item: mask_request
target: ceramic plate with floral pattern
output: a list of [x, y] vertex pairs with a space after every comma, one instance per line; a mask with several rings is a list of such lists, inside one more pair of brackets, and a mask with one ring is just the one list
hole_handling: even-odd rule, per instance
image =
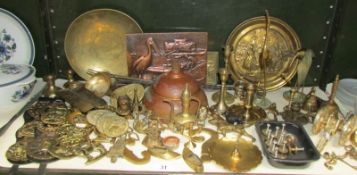
[[11, 64], [32, 64], [34, 60], [35, 53], [35, 49], [33, 39], [28, 29], [20, 19], [16, 16], [10, 12], [4, 9], [0, 8], [0, 64], [4, 63]]

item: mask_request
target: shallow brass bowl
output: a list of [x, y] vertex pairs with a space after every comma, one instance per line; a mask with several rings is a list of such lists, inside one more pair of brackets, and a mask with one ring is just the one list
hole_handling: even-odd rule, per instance
[[[227, 40], [226, 44], [231, 46], [233, 50], [232, 55], [229, 59], [229, 63], [233, 79], [238, 80], [240, 76], [246, 81], [251, 83], [263, 85], [264, 83], [263, 73], [260, 68], [259, 61], [263, 46], [266, 33], [266, 21], [264, 16], [249, 19], [238, 25], [231, 33]], [[278, 18], [270, 17], [270, 25], [266, 47], [269, 56], [266, 62], [266, 90], [270, 91], [278, 89], [286, 84], [295, 75], [298, 62], [292, 60], [298, 50], [301, 48], [300, 40], [294, 30], [287, 24]]]
[[66, 33], [64, 45], [65, 52], [69, 63], [73, 70], [80, 76], [85, 79], [89, 79], [91, 77], [86, 73], [90, 69], [98, 71], [105, 71], [119, 75], [128, 75], [126, 53], [126, 34], [133, 33], [142, 33], [140, 26], [131, 17], [124, 13], [116, 10], [108, 9], [96, 9], [84, 13], [75, 19], [70, 25]]

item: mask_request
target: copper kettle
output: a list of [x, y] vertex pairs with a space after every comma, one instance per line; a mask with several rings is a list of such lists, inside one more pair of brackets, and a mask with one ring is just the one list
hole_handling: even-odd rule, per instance
[[189, 90], [194, 98], [198, 99], [202, 103], [200, 104], [195, 101], [190, 101], [190, 106], [189, 113], [196, 113], [200, 106], [208, 106], [207, 98], [204, 92], [194, 78], [189, 75], [185, 73], [181, 70], [181, 66], [179, 62], [173, 62], [171, 71], [167, 73], [161, 75], [155, 82], [155, 83], [146, 90], [143, 102], [146, 107], [153, 112], [152, 119], [159, 119], [163, 122], [167, 124], [170, 120], [171, 105], [167, 101], [171, 101], [173, 108], [173, 112], [175, 115], [182, 112], [182, 103], [181, 96], [187, 83]]

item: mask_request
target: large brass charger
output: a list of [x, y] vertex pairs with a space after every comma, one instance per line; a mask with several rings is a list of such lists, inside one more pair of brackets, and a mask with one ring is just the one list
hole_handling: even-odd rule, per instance
[[[231, 46], [233, 50], [231, 57], [229, 59], [229, 63], [231, 70], [233, 79], [237, 80], [237, 79], [242, 78], [247, 81], [263, 87], [264, 83], [263, 73], [260, 68], [259, 59], [264, 43], [266, 32], [266, 18], [263, 16], [249, 19], [238, 25], [231, 33], [227, 40], [226, 44]], [[300, 41], [296, 33], [290, 26], [280, 19], [274, 17], [270, 17], [270, 24], [266, 48], [269, 54], [269, 58], [266, 62], [266, 85], [265, 83], [266, 90], [270, 91], [278, 89], [283, 86], [289, 81], [290, 81], [296, 72], [298, 62], [293, 59], [296, 53], [301, 47]]]
[[69, 63], [74, 71], [80, 76], [85, 79], [91, 78], [86, 72], [90, 69], [98, 71], [107, 71], [113, 74], [122, 75], [127, 75], [128, 73], [127, 67], [126, 42], [126, 34], [133, 33], [142, 33], [140, 26], [131, 17], [124, 13], [116, 10], [108, 9], [96, 9], [84, 13], [74, 20], [69, 27], [66, 33], [64, 45], [65, 52]]

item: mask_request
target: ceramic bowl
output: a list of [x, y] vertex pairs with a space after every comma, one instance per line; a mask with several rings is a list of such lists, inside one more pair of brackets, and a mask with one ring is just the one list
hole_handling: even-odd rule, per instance
[[33, 66], [29, 65], [15, 64], [0, 64], [0, 94], [1, 98], [0, 103], [0, 107], [7, 107], [13, 105], [22, 101], [26, 99], [31, 93], [36, 83], [36, 78], [35, 76], [36, 70]]

